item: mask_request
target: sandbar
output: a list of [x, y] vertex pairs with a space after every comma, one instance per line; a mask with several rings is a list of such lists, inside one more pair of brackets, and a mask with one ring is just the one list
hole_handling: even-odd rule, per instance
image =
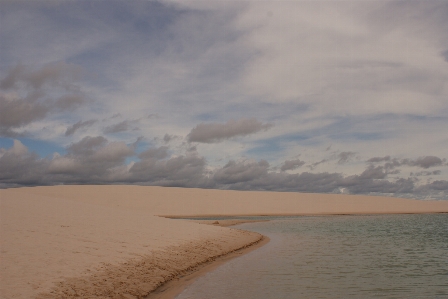
[[245, 248], [267, 241], [260, 234], [223, 226], [232, 224], [232, 222], [212, 223], [174, 218], [201, 216], [299, 215], [372, 214], [401, 213], [448, 213], [448, 201], [422, 201], [397, 198], [355, 195], [311, 194], [282, 192], [238, 191], [118, 185], [87, 186], [58, 186], [0, 189], [0, 298], [34, 298], [41, 299], [64, 298], [140, 298], [159, 295], [165, 292], [160, 287], [194, 272], [200, 274], [199, 267], [222, 258], [232, 252], [238, 254]]

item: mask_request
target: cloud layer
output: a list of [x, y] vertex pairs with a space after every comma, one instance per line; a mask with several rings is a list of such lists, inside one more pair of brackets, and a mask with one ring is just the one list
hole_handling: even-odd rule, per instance
[[[67, 154], [62, 156], [57, 154], [50, 158], [42, 158], [30, 152], [20, 141], [15, 140], [12, 148], [0, 151], [1, 187], [84, 183], [93, 184], [116, 183], [186, 187], [215, 188], [223, 189], [331, 193], [365, 194], [403, 196], [417, 198], [445, 198], [448, 194], [448, 180], [437, 180], [430, 182], [420, 180], [414, 176], [406, 179], [393, 177], [390, 173], [388, 163], [376, 166], [370, 161], [386, 160], [382, 158], [373, 158], [366, 162], [366, 168], [360, 174], [348, 175], [327, 172], [317, 173], [304, 172], [291, 174], [284, 171], [293, 170], [307, 163], [298, 159], [285, 161], [279, 173], [265, 160], [231, 160], [221, 167], [210, 169], [206, 159], [193, 150], [188, 151], [183, 155], [171, 155], [168, 146], [152, 147], [138, 154], [135, 152], [138, 141], [130, 145], [120, 142], [109, 141], [102, 136], [97, 137], [87, 137], [67, 147]], [[426, 168], [426, 164], [421, 165], [413, 163], [425, 159], [419, 158], [412, 163], [415, 169]], [[134, 162], [126, 163], [126, 158], [133, 156], [139, 159]], [[400, 165], [394, 166], [397, 170]], [[431, 174], [438, 175], [437, 171]]]
[[409, 197], [446, 199], [448, 128], [448, 36], [448, 3], [444, 1], [218, 1], [73, 1], [57, 3], [50, 1], [2, 1], [0, 12], [0, 186], [13, 186], [70, 183], [121, 183], [230, 189], [389, 194]]

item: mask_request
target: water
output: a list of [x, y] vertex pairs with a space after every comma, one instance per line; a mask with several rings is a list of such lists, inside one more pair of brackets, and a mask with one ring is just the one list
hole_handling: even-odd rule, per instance
[[314, 217], [277, 217], [269, 222], [251, 223], [239, 225], [238, 228], [255, 231], [268, 236], [272, 241], [261, 248], [241, 257], [234, 259], [201, 277], [175, 298], [180, 299], [217, 299], [240, 298], [244, 299], [299, 298], [448, 298], [448, 214], [431, 214], [427, 215], [336, 216]]

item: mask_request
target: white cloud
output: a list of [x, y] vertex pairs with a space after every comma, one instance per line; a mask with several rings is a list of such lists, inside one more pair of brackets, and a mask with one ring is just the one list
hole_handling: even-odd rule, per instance
[[[0, 72], [3, 133], [3, 137], [45, 140], [69, 151], [51, 160], [40, 160], [29, 152], [17, 161], [5, 148], [0, 153], [18, 163], [35, 162], [57, 172], [51, 179], [61, 180], [63, 170], [74, 169], [70, 178], [75, 182], [83, 166], [92, 173], [91, 179], [106, 182], [136, 180], [130, 171], [145, 173], [147, 166], [155, 167], [146, 183], [195, 185], [183, 176], [169, 172], [174, 169], [184, 174], [201, 173], [194, 182], [202, 186], [228, 187], [208, 181], [201, 174], [222, 170], [229, 160], [240, 161], [231, 169], [253, 168], [264, 159], [272, 169], [260, 179], [254, 179], [251, 184], [232, 185], [232, 188], [273, 188], [272, 182], [285, 189], [292, 188], [293, 183], [324, 179], [326, 192], [337, 185], [338, 177], [351, 178], [344, 181], [360, 183], [368, 158], [388, 155], [399, 160], [430, 156], [445, 158], [448, 141], [445, 130], [448, 124], [448, 73], [446, 57], [448, 46], [446, 11], [448, 6], [444, 1], [233, 1], [99, 2], [59, 3], [57, 7], [44, 3], [29, 3], [19, 8], [13, 1], [3, 7], [7, 13], [2, 20], [0, 61], [8, 62]], [[108, 135], [87, 154], [73, 151], [76, 146], [104, 133]], [[158, 153], [165, 158], [152, 162], [134, 154], [169, 145], [169, 150]], [[83, 75], [73, 81], [58, 71], [57, 66], [80, 66]], [[394, 180], [403, 179], [400, 186], [409, 186], [408, 175], [416, 166], [401, 165], [401, 172], [392, 175]], [[360, 184], [370, 190], [387, 186], [392, 191], [397, 186], [389, 173], [390, 183]], [[241, 125], [231, 130], [228, 120], [254, 119], [253, 126]], [[440, 181], [448, 180], [448, 175], [443, 167], [437, 176]], [[426, 193], [445, 185], [438, 183], [425, 187]], [[288, 171], [275, 176], [271, 170], [283, 167]], [[34, 183], [38, 175], [30, 176], [24, 182]], [[260, 130], [265, 124], [276, 124], [267, 131]], [[38, 90], [47, 96], [36, 97], [32, 90]], [[140, 137], [144, 137], [137, 147], [131, 144]], [[167, 175], [156, 181], [157, 171]], [[193, 151], [188, 141], [198, 141]], [[199, 139], [190, 138], [202, 129]], [[342, 153], [357, 153], [344, 158]], [[30, 173], [39, 173], [37, 166]], [[90, 168], [89, 162], [99, 169]]]
[[[447, 94], [443, 87], [448, 78], [448, 71], [443, 64], [437, 39], [428, 41], [426, 32], [415, 32], [415, 25], [400, 7], [394, 7], [393, 3], [373, 1], [365, 2], [319, 2], [287, 1], [254, 3], [241, 15], [239, 21], [241, 27], [253, 28], [247, 36], [252, 46], [258, 50], [258, 54], [245, 71], [245, 83], [249, 91], [265, 100], [275, 103], [284, 101], [307, 104], [322, 116], [329, 115], [336, 116], [384, 113], [409, 113], [422, 115], [437, 114], [440, 110], [447, 108], [445, 100]], [[406, 26], [391, 25], [381, 29], [382, 11], [388, 8], [395, 11], [395, 18], [401, 19]], [[418, 6], [409, 8], [411, 12], [419, 15]]]

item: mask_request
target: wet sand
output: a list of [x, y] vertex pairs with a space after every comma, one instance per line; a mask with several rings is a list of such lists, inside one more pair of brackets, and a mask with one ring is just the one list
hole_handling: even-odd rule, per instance
[[266, 244], [270, 241], [268, 237], [263, 236], [258, 242], [252, 245], [221, 256], [212, 261], [199, 266], [172, 280], [164, 284], [158, 288], [153, 292], [146, 297], [146, 299], [172, 299], [182, 292], [185, 288], [191, 284], [198, 278], [208, 272], [213, 270], [232, 259], [248, 253], [261, 247]]
[[143, 298], [167, 282], [182, 276], [227, 254], [255, 244], [260, 244], [261, 235], [224, 226], [232, 222], [207, 225], [191, 220], [169, 219], [162, 216], [259, 215], [364, 214], [393, 213], [429, 213], [448, 212], [448, 201], [420, 201], [381, 197], [265, 192], [212, 190], [113, 185], [115, 186], [62, 186], [7, 189], [0, 190], [0, 236], [1, 240], [0, 261], [0, 293], [2, 298]]

